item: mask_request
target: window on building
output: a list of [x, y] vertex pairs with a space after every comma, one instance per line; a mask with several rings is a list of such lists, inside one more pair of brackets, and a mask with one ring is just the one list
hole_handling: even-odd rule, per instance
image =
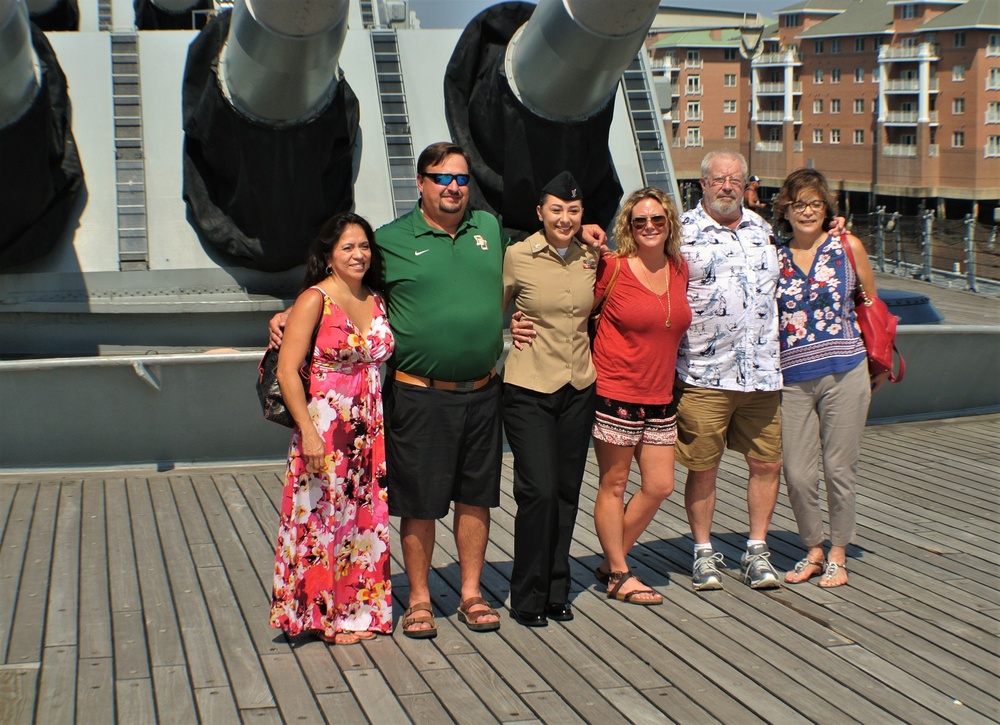
[[738, 60], [739, 56], [738, 49], [736, 48], [724, 48], [724, 55], [723, 59], [726, 61], [734, 61]]
[[986, 56], [996, 56], [1000, 55], [1000, 34], [992, 33], [987, 36], [987, 41]]
[[830, 129], [829, 136], [829, 140], [831, 144], [839, 144], [841, 140], [841, 133], [839, 129]]
[[855, 83], [864, 83], [864, 73], [865, 73], [863, 68], [856, 68], [854, 74]]
[[688, 94], [701, 94], [702, 90], [700, 82], [700, 75], [687, 75], [686, 90]]
[[860, 145], [864, 144], [864, 129], [855, 129], [853, 132], [853, 143], [856, 145]]
[[701, 135], [700, 128], [696, 127], [689, 127], [686, 132], [685, 145], [687, 147], [699, 147], [703, 145], [703, 141]]
[[965, 77], [965, 65], [956, 65], [952, 67], [952, 81], [964, 81]]
[[816, 69], [814, 72], [814, 84], [823, 84], [823, 76], [824, 74], [822, 69]]
[[856, 114], [864, 114], [864, 99], [859, 98], [853, 100], [853, 112]]
[[728, 99], [723, 101], [723, 109], [724, 113], [737, 113], [737, 101]]
[[952, 135], [951, 144], [952, 148], [963, 148], [965, 145], [965, 131], [953, 131]]
[[902, 19], [913, 19], [917, 17], [917, 9], [916, 4], [908, 4], [900, 6], [900, 15]]
[[992, 101], [987, 103], [986, 116], [986, 122], [991, 124], [1000, 123], [1000, 101]]
[[965, 111], [965, 97], [955, 97], [952, 102], [952, 114], [963, 114]]
[[813, 129], [813, 144], [822, 144], [823, 140], [823, 133], [822, 129]]
[[724, 139], [736, 139], [737, 135], [736, 126], [732, 125], [728, 126], [724, 126], [724, 130], [723, 135]]
[[961, 48], [966, 46], [966, 33], [963, 31], [959, 31], [954, 34], [954, 48]]
[[918, 39], [915, 35], [901, 38], [901, 47], [909, 49], [915, 49], [918, 45]]
[[815, 40], [814, 43], [814, 54], [822, 54], [824, 50], [824, 40]]
[[773, 126], [769, 128], [768, 136], [768, 140], [774, 142], [780, 142], [782, 139], [782, 128], [779, 126]]
[[830, 99], [830, 113], [835, 114], [839, 114], [841, 111], [841, 103], [840, 99]]
[[865, 37], [855, 37], [855, 52], [865, 52]]
[[689, 101], [686, 105], [686, 120], [701, 120], [701, 106], [699, 101]]
[[986, 90], [1000, 90], [1000, 67], [994, 67], [989, 69], [988, 73]]
[[841, 51], [841, 43], [840, 39], [831, 39], [831, 54], [839, 54]]
[[784, 16], [784, 27], [796, 27], [802, 24], [802, 18], [801, 14], [789, 14]]
[[841, 82], [841, 69], [836, 68], [831, 70], [831, 83], [838, 84]]
[[813, 114], [821, 114], [823, 111], [823, 99], [813, 99]]
[[724, 74], [724, 87], [737, 87], [737, 74]]
[[985, 157], [1000, 157], [1000, 135], [994, 135], [992, 136], [988, 136], [985, 148]]

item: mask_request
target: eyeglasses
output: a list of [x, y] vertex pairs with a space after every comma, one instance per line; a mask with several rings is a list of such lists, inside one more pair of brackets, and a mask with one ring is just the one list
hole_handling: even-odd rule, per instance
[[814, 200], [810, 202], [805, 202], [799, 201], [791, 203], [790, 206], [794, 213], [802, 214], [807, 208], [815, 212], [820, 212], [824, 210], [826, 206], [825, 202], [818, 200]]
[[723, 187], [727, 182], [735, 187], [743, 187], [746, 185], [746, 181], [743, 177], [735, 176], [721, 176], [717, 177], [713, 177], [707, 180], [712, 187]]
[[643, 216], [639, 217], [632, 217], [631, 222], [632, 228], [636, 231], [641, 231], [646, 227], [647, 223], [651, 223], [657, 229], [661, 229], [665, 227], [667, 222], [666, 216], [662, 215], [654, 215], [647, 217]]
[[421, 175], [439, 185], [444, 186], [450, 185], [453, 180], [461, 187], [467, 186], [470, 178], [469, 174], [426, 173], [425, 173]]

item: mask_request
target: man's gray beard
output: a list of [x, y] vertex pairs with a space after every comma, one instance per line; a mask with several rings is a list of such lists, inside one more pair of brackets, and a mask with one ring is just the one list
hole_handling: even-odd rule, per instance
[[709, 208], [721, 216], [726, 217], [732, 217], [739, 211], [741, 205], [739, 199], [735, 198], [731, 200], [723, 199], [716, 197], [713, 201], [709, 203]]

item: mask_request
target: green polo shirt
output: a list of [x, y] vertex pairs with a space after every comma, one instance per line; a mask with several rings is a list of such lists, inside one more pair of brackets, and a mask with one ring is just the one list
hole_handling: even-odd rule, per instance
[[419, 207], [376, 230], [376, 241], [382, 256], [382, 286], [386, 296], [389, 322], [395, 338], [395, 351], [389, 366], [414, 375], [449, 381], [473, 380], [485, 376], [496, 363], [503, 348], [502, 271], [503, 252], [508, 241], [496, 217], [484, 211], [468, 211], [454, 237], [427, 224]]

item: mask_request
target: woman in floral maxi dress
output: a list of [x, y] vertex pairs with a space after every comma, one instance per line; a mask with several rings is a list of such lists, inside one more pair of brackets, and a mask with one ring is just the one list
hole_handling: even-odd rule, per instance
[[[371, 226], [356, 214], [339, 214], [327, 222], [309, 253], [304, 288], [289, 316], [279, 354], [278, 377], [284, 400], [297, 424], [291, 438], [279, 524], [270, 623], [294, 636], [307, 631], [330, 643], [351, 644], [391, 631], [392, 611], [388, 543], [388, 513], [386, 495], [380, 481], [385, 472], [382, 407], [378, 366], [392, 353], [393, 341], [382, 300], [365, 285], [375, 249]], [[299, 372], [316, 330], [306, 396]]]

